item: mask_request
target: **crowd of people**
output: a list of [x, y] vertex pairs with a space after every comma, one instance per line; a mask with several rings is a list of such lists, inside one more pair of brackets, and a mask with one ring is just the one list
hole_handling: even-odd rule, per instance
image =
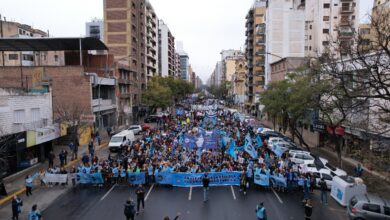
[[[211, 110], [188, 110], [175, 117], [171, 115], [162, 117], [157, 127], [145, 130], [139, 139], [127, 145], [123, 145], [118, 153], [109, 155], [108, 158], [99, 158], [94, 154], [93, 145], [95, 140], [91, 140], [89, 154], [84, 154], [79, 165], [66, 170], [64, 166], [67, 162], [67, 153], [64, 149], [59, 155], [61, 166], [54, 166], [52, 161], [46, 172], [56, 174], [76, 174], [88, 168], [88, 173], [101, 173], [103, 182], [97, 185], [102, 186], [110, 186], [114, 184], [129, 184], [128, 179], [130, 173], [145, 173], [145, 184], [156, 183], [155, 176], [160, 172], [195, 173], [206, 173], [236, 171], [241, 172], [240, 179], [240, 190], [245, 196], [248, 188], [254, 185], [254, 176], [257, 171], [263, 174], [277, 176], [284, 179], [286, 183], [281, 185], [273, 182], [270, 187], [283, 192], [290, 192], [296, 190], [302, 190], [305, 203], [310, 205], [310, 195], [315, 183], [314, 178], [308, 174], [303, 173], [299, 166], [294, 165], [287, 154], [275, 155], [268, 147], [266, 138], [260, 142], [256, 133], [258, 125], [238, 117], [236, 113], [223, 108], [219, 108]], [[218, 141], [214, 147], [208, 148], [187, 148], [183, 142], [183, 137], [187, 135], [195, 137], [199, 136], [202, 132], [206, 133], [218, 131]], [[144, 205], [143, 197], [145, 192], [143, 186], [138, 186], [137, 191], [137, 211], [129, 211], [134, 202], [130, 198], [125, 205], [125, 214], [128, 219], [133, 219], [140, 209], [140, 204]], [[242, 149], [248, 136], [252, 139], [256, 150], [256, 157]], [[256, 214], [260, 220], [266, 215], [264, 206], [259, 204], [256, 208]], [[327, 203], [326, 184], [321, 182], [321, 200]], [[72, 159], [77, 159], [74, 155], [75, 145], [70, 143]], [[45, 171], [41, 171], [41, 185], [50, 184], [42, 181]], [[72, 184], [76, 185], [76, 175], [71, 175]], [[31, 186], [27, 183], [32, 177], [26, 177], [26, 189]], [[208, 188], [204, 196], [204, 201], [208, 200]], [[232, 141], [237, 147], [231, 153]], [[25, 191], [27, 195], [31, 194], [31, 188]], [[51, 155], [52, 160], [56, 156]], [[95, 139], [99, 136], [95, 135]]]

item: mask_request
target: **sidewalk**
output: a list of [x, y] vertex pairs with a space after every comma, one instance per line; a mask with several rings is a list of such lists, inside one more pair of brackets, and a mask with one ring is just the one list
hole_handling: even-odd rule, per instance
[[[4, 210], [4, 208], [10, 206], [10, 201], [14, 195], [19, 195], [23, 194], [22, 199], [24, 203], [24, 209], [28, 208], [29, 210], [33, 204], [49, 204], [46, 193], [50, 194], [58, 194], [59, 192], [63, 192], [65, 188], [61, 186], [56, 186], [50, 189], [45, 187], [41, 188], [39, 181], [34, 180], [33, 195], [27, 199], [24, 195], [25, 189], [25, 179], [26, 175], [31, 175], [36, 173], [43, 169], [45, 171], [48, 167], [48, 161], [43, 162], [25, 170], [8, 177], [4, 179], [4, 183], [8, 194], [8, 196], [0, 199], [0, 216], [6, 216], [2, 214]], [[76, 160], [70, 161], [71, 157], [72, 156], [68, 155], [68, 163], [64, 166], [67, 170], [72, 166], [77, 164], [85, 153], [88, 153], [88, 146], [80, 146], [78, 153], [78, 159]], [[69, 151], [68, 146], [54, 146], [53, 151], [56, 156], [54, 161], [54, 165], [59, 165], [60, 163], [58, 155], [63, 148]], [[109, 144], [107, 140], [103, 140], [101, 145], [95, 147], [96, 155]], [[37, 198], [35, 195], [37, 192], [39, 195]], [[52, 197], [55, 199], [57, 196]], [[8, 211], [11, 211], [10, 207]]]

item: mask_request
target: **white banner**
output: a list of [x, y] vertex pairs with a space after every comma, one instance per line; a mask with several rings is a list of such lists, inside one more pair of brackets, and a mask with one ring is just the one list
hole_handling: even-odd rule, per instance
[[46, 183], [66, 183], [67, 181], [68, 174], [52, 174], [46, 173], [43, 180]]

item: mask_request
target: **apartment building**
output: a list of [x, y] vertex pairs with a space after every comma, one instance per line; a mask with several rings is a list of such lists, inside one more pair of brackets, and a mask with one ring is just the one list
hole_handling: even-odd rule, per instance
[[[51, 66], [64, 65], [64, 52], [52, 51], [8, 51], [6, 52], [1, 52], [0, 57], [0, 65], [11, 66], [31, 66], [38, 65]], [[48, 37], [48, 33], [38, 29], [33, 28], [29, 25], [23, 24], [17, 22], [13, 22], [0, 19], [0, 32], [2, 38], [39, 38]]]
[[265, 65], [266, 43], [266, 20], [265, 20], [267, 1], [265, 0], [256, 0], [253, 5], [249, 10], [246, 16], [246, 39], [245, 43], [246, 47], [245, 55], [247, 62], [247, 70], [245, 82], [247, 100], [246, 107], [249, 113], [255, 114], [257, 108], [255, 104], [259, 101], [260, 93], [264, 90], [265, 80]]
[[359, 36], [358, 41], [358, 50], [363, 53], [368, 53], [372, 49], [373, 37], [372, 31], [371, 24], [365, 23], [367, 24], [359, 24], [359, 28], [358, 33]]
[[[316, 1], [306, 1], [305, 17], [305, 56], [310, 57], [318, 57], [325, 53], [331, 53], [337, 55], [346, 55], [350, 46], [354, 44], [353, 37], [358, 28], [359, 22], [359, 0], [320, 0]], [[339, 51], [335, 51], [334, 48], [340, 48]]]
[[175, 75], [176, 64], [175, 43], [175, 39], [170, 30], [167, 24], [165, 24], [163, 20], [159, 20], [159, 28], [158, 32], [159, 38], [159, 57], [160, 75], [164, 77], [169, 76], [170, 76], [174, 77]]
[[246, 97], [245, 94], [245, 86], [246, 66], [246, 62], [245, 57], [242, 56], [237, 59], [235, 59], [235, 71], [232, 77], [232, 88], [233, 100], [235, 104], [243, 105], [245, 102]]
[[145, 31], [146, 35], [146, 58], [145, 62], [147, 66], [147, 81], [149, 82], [153, 76], [157, 76], [159, 73], [159, 63], [158, 65], [159, 57], [158, 53], [159, 51], [159, 37], [158, 32], [159, 30], [158, 19], [154, 10], [152, 6], [149, 1], [146, 1], [146, 5], [145, 9], [146, 19]]
[[181, 71], [180, 64], [180, 56], [176, 51], [175, 49], [175, 69], [174, 78], [175, 78], [179, 79], [181, 75], [180, 76]]
[[[374, 3], [372, 11], [371, 24], [371, 42], [373, 49], [381, 49], [379, 43], [378, 39], [379, 40], [381, 36], [387, 36], [390, 34], [388, 29], [390, 22], [389, 11], [390, 13], [390, 0], [374, 0]], [[387, 39], [388, 38], [384, 37], [382, 44], [386, 44]], [[380, 33], [378, 33], [378, 30], [380, 30]]]
[[[147, 72], [146, 55], [146, 48], [147, 46], [145, 29], [146, 31], [146, 20], [145, 9], [146, 5], [145, 0], [135, 0], [131, 1], [123, 0], [104, 0], [104, 40], [110, 51], [114, 56], [114, 60], [129, 66], [131, 73], [135, 75], [136, 82], [131, 85], [131, 104], [130, 108], [136, 107], [140, 105], [142, 92], [146, 89]], [[157, 42], [148, 41], [148, 45], [156, 48]]]
[[[271, 81], [271, 69], [270, 64], [286, 57], [304, 57], [305, 31], [304, 33], [305, 23], [305, 0], [267, 0], [266, 17], [266, 67], [265, 65], [266, 73], [265, 77], [266, 85]], [[315, 2], [314, 0], [309, 2]]]
[[104, 41], [104, 24], [102, 19], [93, 18], [92, 21], [86, 23], [86, 37], [91, 37], [96, 38], [102, 41]]

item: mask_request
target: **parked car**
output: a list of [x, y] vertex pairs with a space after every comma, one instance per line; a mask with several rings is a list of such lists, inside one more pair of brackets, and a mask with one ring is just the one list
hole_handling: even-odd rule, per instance
[[133, 131], [134, 134], [137, 135], [142, 131], [142, 129], [141, 125], [132, 125], [126, 130], [130, 130]]
[[329, 163], [327, 159], [319, 157], [319, 159], [322, 163], [324, 166], [324, 168], [330, 170], [331, 174], [333, 177], [336, 176], [347, 176], [347, 172], [343, 170], [333, 166], [330, 164]]
[[262, 132], [261, 135], [263, 138], [267, 139], [271, 137], [283, 137], [283, 135], [275, 131], [264, 131], [266, 132]]
[[289, 150], [289, 154], [290, 160], [294, 163], [299, 165], [304, 164], [314, 164], [315, 159], [314, 156], [311, 155], [310, 152], [298, 150]]
[[347, 212], [350, 220], [381, 220], [390, 219], [390, 200], [387, 200], [379, 196], [368, 194], [362, 194], [364, 195], [359, 195], [352, 197], [348, 205]]
[[324, 168], [318, 169], [314, 167], [310, 167], [306, 166], [306, 167], [302, 169], [304, 170], [308, 173], [312, 174], [315, 179], [316, 187], [319, 188], [319, 183], [322, 177], [325, 181], [328, 189], [330, 190], [331, 189], [333, 177], [331, 176], [331, 172], [327, 169]]
[[144, 120], [145, 123], [156, 123], [159, 118], [162, 118], [158, 115], [151, 115], [147, 116]]

